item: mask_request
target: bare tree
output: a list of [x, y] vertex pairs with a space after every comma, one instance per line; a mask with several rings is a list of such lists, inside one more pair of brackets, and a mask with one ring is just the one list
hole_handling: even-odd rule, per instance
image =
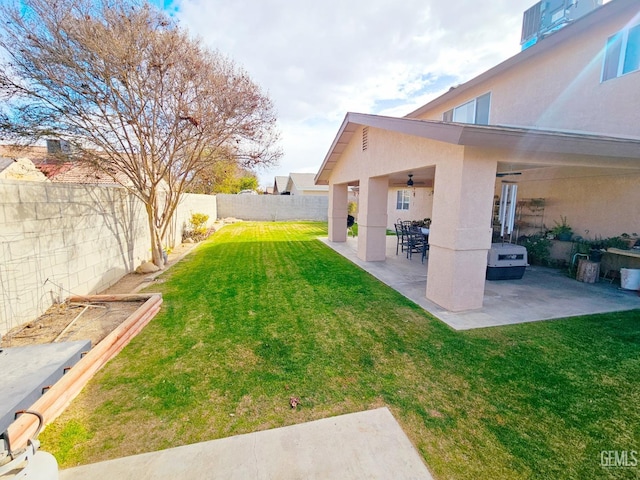
[[89, 161], [116, 179], [127, 178], [122, 184], [141, 200], [146, 208], [151, 236], [153, 262], [162, 267], [163, 238], [182, 193], [198, 173], [231, 155], [244, 168], [276, 163], [281, 153], [277, 145], [276, 117], [270, 100], [242, 69], [221, 54], [206, 49], [160, 11], [135, 0], [4, 0], [0, 12], [0, 46], [4, 51], [4, 61], [0, 66], [0, 126], [5, 134], [32, 141], [44, 138], [57, 138], [70, 142], [77, 161]]

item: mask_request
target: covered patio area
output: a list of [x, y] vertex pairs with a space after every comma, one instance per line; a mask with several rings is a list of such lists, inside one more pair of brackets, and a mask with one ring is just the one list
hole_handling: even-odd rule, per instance
[[[398, 118], [348, 113], [316, 177], [316, 185], [329, 185], [328, 238], [331, 243], [342, 243], [346, 241], [347, 197], [348, 187], [359, 187], [357, 259], [366, 262], [385, 261], [385, 235], [389, 227], [388, 190], [396, 184], [409, 186], [432, 185], [432, 208], [429, 238], [430, 254], [426, 298], [443, 309], [442, 317], [459, 316], [443, 312], [471, 312], [462, 316], [476, 317], [489, 300], [485, 285], [487, 255], [492, 243], [497, 185], [519, 184], [518, 198], [544, 198], [547, 205], [546, 227], [542, 220], [536, 230], [541, 234], [554, 222], [570, 214], [577, 232], [586, 236], [610, 236], [634, 227], [637, 222], [637, 203], [633, 201], [637, 196], [636, 180], [640, 175], [640, 139], [520, 127], [467, 124], [408, 118]], [[545, 314], [546, 318], [578, 314], [583, 310], [572, 313]], [[508, 296], [499, 294], [498, 309]], [[585, 312], [596, 312], [603, 308], [596, 305]], [[525, 310], [522, 298], [517, 301], [519, 309]], [[518, 205], [514, 195], [509, 204]], [[482, 324], [478, 317], [472, 324]]]
[[634, 309], [640, 309], [640, 297], [637, 292], [619, 289], [619, 285], [604, 280], [594, 284], [583, 283], [568, 277], [563, 270], [534, 266], [527, 267], [524, 277], [520, 280], [485, 281], [483, 308], [458, 312], [449, 311], [428, 300], [425, 295], [427, 283], [428, 259], [422, 264], [418, 255], [411, 260], [401, 253], [396, 255], [396, 236], [386, 236], [386, 259], [382, 262], [369, 262], [361, 260], [357, 254], [357, 238], [349, 237], [346, 242], [330, 242], [325, 238], [321, 240], [332, 249], [417, 304], [452, 328], [458, 330], [488, 327]]

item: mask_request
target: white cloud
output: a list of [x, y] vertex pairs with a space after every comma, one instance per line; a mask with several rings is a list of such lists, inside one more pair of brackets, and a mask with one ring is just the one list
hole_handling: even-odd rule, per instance
[[217, 49], [245, 68], [273, 99], [280, 119], [285, 155], [278, 168], [260, 173], [262, 185], [272, 184], [274, 175], [286, 175], [291, 172], [317, 171], [347, 111], [396, 115], [403, 115], [417, 108], [454, 85], [466, 81], [519, 51], [520, 32], [523, 12], [536, 0], [494, 0], [487, 2], [464, 0], [406, 0], [399, 2], [388, 0], [326, 0], [322, 2], [306, 0], [293, 2], [282, 0], [178, 0], [173, 3], [179, 23], [212, 48]]

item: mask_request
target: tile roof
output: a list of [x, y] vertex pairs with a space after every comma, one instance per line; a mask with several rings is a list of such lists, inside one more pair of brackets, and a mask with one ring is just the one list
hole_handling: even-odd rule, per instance
[[90, 165], [82, 163], [66, 162], [61, 162], [46, 160], [36, 160], [34, 163], [38, 169], [44, 173], [52, 182], [65, 183], [95, 184], [108, 185], [119, 185], [126, 182], [126, 176], [119, 174], [111, 175], [95, 168]]

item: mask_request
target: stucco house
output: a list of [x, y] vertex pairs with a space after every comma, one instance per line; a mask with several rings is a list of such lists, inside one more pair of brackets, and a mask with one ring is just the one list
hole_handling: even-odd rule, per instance
[[[500, 195], [503, 184], [518, 184], [518, 198], [543, 198], [546, 204], [541, 222], [552, 227], [555, 220], [565, 216], [577, 234], [593, 238], [640, 231], [640, 3], [636, 0], [613, 0], [548, 33], [516, 55], [462, 85], [453, 87], [446, 93], [402, 118], [348, 112], [315, 178], [316, 185], [329, 185], [329, 242], [346, 242], [347, 188], [359, 186], [359, 218], [358, 257], [364, 261], [385, 261], [385, 231], [396, 219], [390, 217], [390, 203], [398, 201], [396, 192], [410, 179], [428, 192], [423, 205], [432, 220], [425, 297], [452, 312], [482, 308], [488, 252], [492, 243], [494, 198]], [[568, 10], [576, 2], [561, 2]]]
[[291, 195], [318, 195], [325, 196], [328, 194], [329, 188], [324, 185], [316, 185], [314, 181], [315, 177], [315, 173], [290, 173], [288, 178], [286, 190]]
[[287, 193], [286, 188], [287, 188], [288, 176], [277, 176], [274, 178], [274, 182], [272, 194], [276, 195], [280, 195], [285, 194]]
[[10, 158], [0, 157], [0, 179], [26, 180], [33, 181], [46, 181], [47, 177], [39, 170], [36, 167], [30, 159], [24, 157], [20, 158]]
[[[34, 145], [18, 147], [10, 145], [0, 145], [0, 152], [5, 158], [0, 159], [0, 178], [9, 178], [25, 180], [48, 181], [55, 183], [74, 183], [109, 186], [125, 185], [130, 184], [130, 180], [123, 173], [108, 174], [97, 169], [86, 163], [67, 160], [60, 156], [60, 141], [54, 140], [47, 140], [47, 147]], [[3, 170], [2, 166], [8, 162], [12, 164], [10, 168]]]

